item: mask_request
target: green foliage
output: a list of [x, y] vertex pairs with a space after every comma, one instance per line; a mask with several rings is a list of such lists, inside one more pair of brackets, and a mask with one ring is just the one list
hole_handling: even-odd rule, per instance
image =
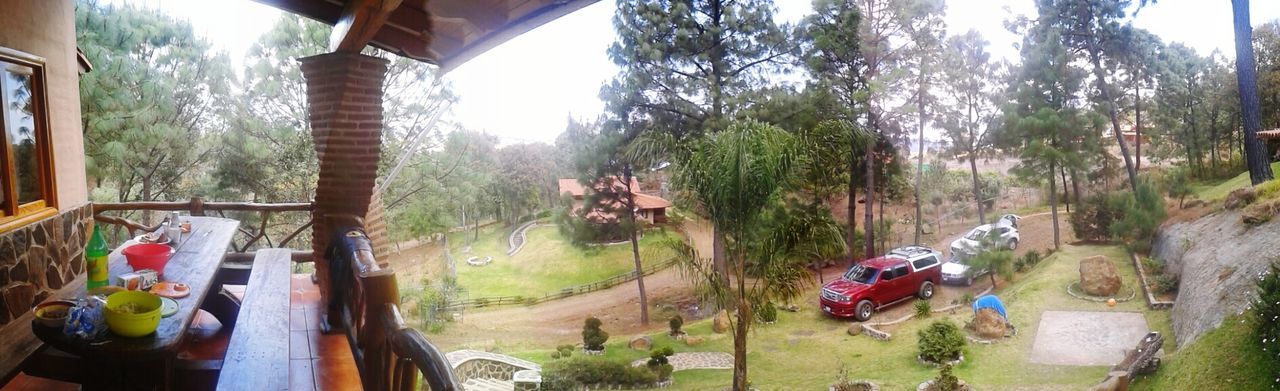
[[1169, 197], [1174, 198], [1179, 200], [1179, 207], [1181, 207], [1185, 198], [1194, 195], [1189, 176], [1186, 169], [1182, 167], [1178, 167], [1169, 171], [1163, 178], [1165, 190]]
[[601, 329], [602, 321], [594, 317], [588, 317], [584, 322], [584, 327], [582, 332], [582, 336], [585, 350], [598, 351], [604, 349], [604, 343], [609, 339], [609, 334]]
[[556, 347], [556, 351], [550, 356], [554, 359], [568, 358], [572, 356], [575, 349], [573, 345], [564, 344]]
[[683, 317], [679, 315], [675, 315], [669, 319], [668, 323], [669, 327], [669, 335], [673, 336], [677, 336], [683, 334], [682, 327], [684, 323]]
[[[1270, 363], [1273, 377], [1280, 374], [1280, 264], [1272, 263], [1269, 271], [1258, 279], [1257, 286], [1257, 298], [1253, 300], [1251, 304], [1254, 310], [1253, 317], [1253, 341], [1258, 341], [1259, 346]], [[1277, 380], [1272, 386], [1280, 386], [1280, 380]]]
[[543, 367], [543, 379], [542, 390], [572, 390], [579, 389], [584, 386], [623, 386], [627, 387], [650, 386], [658, 381], [657, 373], [645, 367], [634, 367], [625, 363], [596, 357], [574, 357], [566, 359], [557, 360], [547, 364]]
[[1153, 286], [1153, 291], [1158, 294], [1163, 294], [1177, 291], [1179, 285], [1179, 281], [1178, 277], [1166, 274], [1159, 274], [1154, 277]]
[[772, 301], [766, 301], [755, 309], [756, 315], [760, 322], [765, 323], [773, 323], [777, 321], [777, 309]]
[[[989, 275], [993, 286], [997, 285], [995, 278], [997, 274], [1006, 280], [1012, 280], [1014, 273], [1014, 265], [1012, 251], [1006, 250], [988, 250], [980, 252], [974, 256], [968, 261], [970, 266], [977, 269], [992, 271]], [[991, 249], [996, 248], [993, 246], [987, 246], [986, 248]]]
[[918, 355], [924, 360], [935, 363], [943, 363], [958, 359], [961, 355], [966, 341], [963, 331], [954, 323], [949, 320], [945, 319], [934, 322], [924, 329], [920, 330], [918, 334]]
[[674, 368], [667, 359], [674, 354], [674, 350], [670, 347], [663, 347], [665, 348], [652, 350], [649, 360], [646, 363], [646, 367], [652, 371], [656, 376], [658, 381], [665, 381], [669, 380]]
[[966, 293], [962, 295], [960, 299], [960, 303], [966, 305], [970, 304], [975, 300], [974, 296], [970, 293]]
[[1257, 194], [1258, 200], [1266, 200], [1280, 198], [1280, 179], [1273, 179], [1257, 186], [1255, 190]]
[[1156, 191], [1154, 187], [1148, 181], [1143, 181], [1138, 184], [1137, 192], [1131, 197], [1109, 197], [1108, 202], [1110, 209], [1121, 211], [1121, 215], [1107, 227], [1112, 237], [1123, 241], [1134, 249], [1144, 250], [1150, 247], [1153, 238], [1157, 229], [1166, 216], [1163, 198]]
[[945, 364], [940, 367], [938, 377], [934, 379], [933, 388], [934, 391], [957, 391], [961, 390], [958, 378], [953, 373], [951, 364]]
[[[1099, 193], [1086, 198], [1077, 203], [1070, 219], [1074, 232], [1078, 238], [1088, 241], [1106, 241], [1112, 237], [1108, 227], [1125, 212], [1115, 208], [1123, 204], [1119, 199], [1131, 196], [1127, 193]], [[1108, 201], [1113, 198], [1117, 201]]]
[[1022, 258], [1025, 264], [1029, 267], [1033, 267], [1041, 261], [1042, 257], [1038, 250], [1033, 249], [1025, 253]]
[[926, 300], [916, 300], [913, 307], [915, 316], [919, 318], [924, 318], [930, 316], [932, 312], [930, 301]]

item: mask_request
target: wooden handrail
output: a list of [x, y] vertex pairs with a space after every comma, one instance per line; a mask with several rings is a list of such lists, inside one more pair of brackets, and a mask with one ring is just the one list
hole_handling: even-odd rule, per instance
[[[417, 376], [420, 371], [432, 391], [459, 391], [463, 390], [448, 361], [443, 354], [418, 331], [405, 325], [398, 308], [395, 304], [387, 304], [383, 313], [390, 350], [396, 359], [396, 364], [391, 377], [394, 391], [417, 390]], [[417, 368], [405, 365], [405, 361]]]
[[[261, 243], [267, 247], [287, 247], [289, 243], [315, 224], [310, 217], [296, 229], [289, 231], [282, 241], [274, 242], [268, 233], [273, 213], [284, 212], [311, 212], [314, 206], [312, 202], [274, 203], [239, 202], [209, 202], [200, 197], [194, 197], [187, 201], [153, 201], [110, 203], [93, 203], [94, 220], [102, 223], [126, 228], [131, 235], [141, 232], [153, 232], [160, 229], [160, 223], [146, 225], [121, 216], [112, 216], [102, 213], [110, 211], [186, 211], [194, 216], [202, 216], [209, 212], [214, 212], [223, 217], [227, 217], [225, 212], [257, 212], [260, 220], [256, 227], [241, 227], [238, 232], [243, 235], [243, 244], [233, 244], [233, 251], [240, 253], [247, 252]], [[285, 232], [275, 232], [280, 235]]]
[[189, 201], [143, 201], [112, 203], [93, 203], [94, 214], [109, 211], [134, 210], [178, 211], [185, 210], [194, 215], [203, 215], [205, 211], [261, 211], [274, 212], [297, 211], [309, 211], [313, 209], [313, 203], [309, 202], [279, 203], [231, 202], [209, 202], [197, 197]]

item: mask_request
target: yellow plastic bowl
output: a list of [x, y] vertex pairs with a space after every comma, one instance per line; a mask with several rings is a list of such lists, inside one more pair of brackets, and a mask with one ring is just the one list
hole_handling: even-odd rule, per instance
[[[159, 297], [146, 292], [138, 291], [124, 291], [111, 294], [107, 299], [105, 318], [110, 330], [115, 334], [125, 337], [139, 337], [149, 335], [155, 331], [161, 319], [161, 301]], [[123, 305], [131, 304], [136, 308], [137, 312], [128, 312], [120, 310]]]

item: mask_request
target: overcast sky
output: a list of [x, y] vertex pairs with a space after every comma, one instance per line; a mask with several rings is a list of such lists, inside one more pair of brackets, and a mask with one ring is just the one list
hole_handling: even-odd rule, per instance
[[[599, 115], [603, 106], [598, 97], [599, 87], [616, 73], [617, 69], [607, 58], [606, 51], [614, 37], [611, 21], [614, 10], [613, 0], [603, 0], [509, 41], [461, 66], [445, 77], [461, 100], [453, 108], [453, 119], [468, 128], [483, 130], [497, 136], [505, 143], [535, 141], [552, 142], [564, 128], [568, 117], [593, 118]], [[274, 8], [248, 0], [116, 0], [157, 7], [181, 19], [189, 19], [198, 33], [206, 36], [219, 48], [228, 52], [239, 70], [240, 59], [257, 37], [269, 29], [282, 13]], [[1165, 42], [1182, 42], [1204, 55], [1216, 49], [1230, 57], [1234, 56], [1230, 0], [1162, 0], [1141, 11], [1133, 23], [1162, 37]], [[1017, 53], [1012, 45], [1021, 40], [1003, 28], [1003, 21], [1016, 14], [1034, 13], [1033, 0], [949, 0], [945, 21], [949, 35], [975, 29], [991, 42], [990, 52], [998, 57], [1015, 58]], [[810, 0], [777, 0], [779, 21], [797, 21], [812, 10]], [[1251, 12], [1254, 26], [1280, 17], [1280, 0], [1253, 0]]]

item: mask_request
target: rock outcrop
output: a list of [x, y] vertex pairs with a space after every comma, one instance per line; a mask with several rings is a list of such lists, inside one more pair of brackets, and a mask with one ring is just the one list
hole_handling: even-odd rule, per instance
[[728, 312], [726, 310], [722, 310], [717, 313], [713, 319], [712, 328], [713, 332], [722, 334], [728, 332], [731, 327], [731, 324]]
[[1007, 333], [1007, 320], [992, 308], [982, 308], [975, 314], [975, 318], [971, 324], [974, 332], [983, 338], [988, 339], [996, 339], [1003, 338]]
[[1227, 315], [1241, 312], [1247, 307], [1250, 299], [1255, 296], [1255, 280], [1276, 258], [1276, 249], [1280, 247], [1280, 220], [1274, 220], [1255, 227], [1249, 227], [1243, 224], [1240, 210], [1227, 210], [1208, 215], [1194, 221], [1175, 223], [1161, 228], [1153, 243], [1152, 258], [1166, 262], [1166, 273], [1180, 277], [1179, 291], [1172, 313], [1173, 332], [1177, 346], [1184, 346], [1204, 333], [1218, 326]]
[[1082, 290], [1087, 294], [1100, 297], [1113, 296], [1118, 292], [1122, 284], [1115, 265], [1105, 256], [1097, 255], [1080, 260], [1079, 271], [1080, 276], [1079, 285]]

